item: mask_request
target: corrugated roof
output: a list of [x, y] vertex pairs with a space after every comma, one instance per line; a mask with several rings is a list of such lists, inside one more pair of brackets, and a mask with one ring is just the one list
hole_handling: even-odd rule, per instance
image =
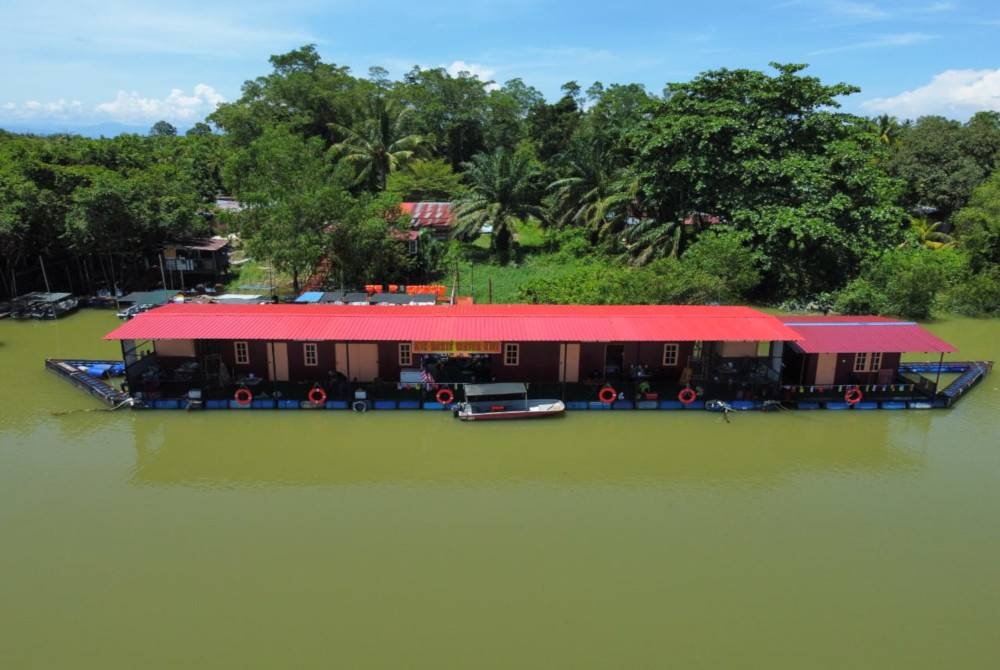
[[381, 309], [369, 306], [333, 305], [173, 305], [141, 314], [107, 335], [104, 339], [187, 339], [324, 341], [512, 341], [609, 342], [676, 341], [790, 341], [801, 337], [774, 317], [746, 307], [713, 306], [611, 306], [491, 305], [413, 306], [397, 309]]
[[402, 211], [411, 215], [411, 224], [412, 228], [427, 227], [443, 228], [451, 226], [454, 220], [451, 202], [405, 202], [400, 205]]
[[806, 353], [842, 353], [865, 352], [902, 353], [907, 352], [938, 353], [952, 353], [958, 350], [915, 323], [883, 317], [867, 316], [780, 316], [781, 321], [801, 335], [801, 339], [795, 345]]

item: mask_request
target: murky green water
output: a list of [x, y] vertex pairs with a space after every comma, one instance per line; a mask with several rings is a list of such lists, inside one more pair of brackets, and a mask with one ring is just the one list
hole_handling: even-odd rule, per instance
[[[96, 403], [43, 369], [44, 356], [115, 356], [118, 345], [97, 339], [117, 323], [110, 313], [84, 311], [61, 322], [0, 324], [0, 668], [319, 667], [368, 668], [845, 668], [994, 668], [1000, 664], [1000, 375], [997, 371], [952, 411], [737, 414], [730, 425], [708, 413], [575, 413], [562, 420], [491, 425], [459, 424], [443, 413], [83, 412], [54, 417], [53, 410], [96, 407]], [[961, 356], [1000, 359], [1000, 321], [951, 320], [932, 327], [963, 350]]]

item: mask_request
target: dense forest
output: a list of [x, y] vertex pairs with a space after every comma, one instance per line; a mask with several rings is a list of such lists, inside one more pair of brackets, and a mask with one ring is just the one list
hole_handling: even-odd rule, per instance
[[[653, 94], [638, 84], [567, 83], [553, 103], [518, 78], [499, 86], [466, 73], [414, 68], [397, 82], [379, 67], [360, 78], [341, 66], [323, 62], [312, 45], [270, 58], [272, 72], [244, 83], [242, 95], [181, 136], [166, 122], [158, 122], [148, 134], [94, 140], [75, 136], [35, 137], [0, 133], [0, 295], [36, 288], [38, 257], [47, 259], [56, 283], [81, 292], [112, 283], [132, 289], [156, 280], [147, 263], [165, 239], [224, 232], [239, 234], [247, 254], [267, 261], [298, 285], [323, 259], [333, 284], [450, 281], [455, 268], [478, 264], [481, 272], [507, 276], [510, 299], [538, 302], [625, 303], [732, 303], [804, 305], [850, 313], [888, 313], [926, 319], [936, 309], [972, 314], [1000, 314], [1000, 112], [980, 112], [964, 123], [933, 116], [902, 122], [890, 117], [865, 118], [840, 111], [839, 102], [859, 89], [844, 83], [828, 84], [806, 74], [804, 65], [773, 64], [770, 71], [716, 69]], [[398, 203], [416, 200], [452, 201], [458, 218], [450, 241], [422, 237], [415, 253], [393, 230], [408, 228]], [[211, 205], [220, 193], [233, 195], [246, 206], [239, 214], [217, 214]]]

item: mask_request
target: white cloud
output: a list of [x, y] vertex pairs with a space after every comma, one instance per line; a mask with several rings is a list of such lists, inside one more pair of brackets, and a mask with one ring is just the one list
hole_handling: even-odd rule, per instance
[[84, 123], [111, 121], [129, 124], [154, 122], [162, 119], [183, 126], [191, 125], [203, 118], [225, 100], [212, 86], [198, 83], [189, 94], [180, 89], [172, 89], [165, 98], [144, 97], [136, 92], [119, 91], [114, 100], [87, 107], [78, 100], [61, 99], [49, 102], [30, 100], [20, 104], [9, 101], [0, 107], [0, 118], [10, 121], [70, 121]]
[[934, 76], [929, 84], [890, 97], [873, 99], [862, 103], [862, 107], [872, 112], [885, 113], [904, 118], [913, 118], [934, 114], [958, 118], [966, 118], [978, 111], [1000, 111], [1000, 68], [975, 70], [971, 69], [946, 70]]
[[143, 97], [135, 92], [119, 91], [115, 100], [98, 104], [95, 109], [100, 113], [115, 121], [130, 123], [163, 120], [185, 124], [199, 120], [213, 111], [220, 103], [224, 102], [224, 98], [210, 86], [198, 83], [190, 96], [180, 89], [172, 89], [166, 98], [160, 99]]
[[820, 55], [867, 49], [891, 47], [909, 46], [924, 43], [931, 40], [937, 39], [937, 35], [930, 35], [922, 33], [899, 33], [882, 35], [870, 40], [834, 47], [812, 51], [809, 55]]
[[881, 20], [889, 17], [889, 12], [882, 8], [872, 3], [852, 2], [830, 2], [827, 7], [834, 13], [854, 19], [865, 20]]
[[[453, 77], [458, 76], [459, 73], [465, 72], [476, 77], [481, 81], [485, 82], [493, 80], [496, 70], [479, 64], [466, 62], [463, 60], [455, 60], [450, 65], [442, 66]], [[494, 90], [500, 88], [495, 84], [491, 84], [487, 86], [487, 90]]]

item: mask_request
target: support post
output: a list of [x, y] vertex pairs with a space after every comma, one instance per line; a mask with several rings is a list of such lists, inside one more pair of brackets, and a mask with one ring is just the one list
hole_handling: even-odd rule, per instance
[[39, 260], [47, 293], [51, 293], [49, 281], [47, 275], [46, 269], [44, 264], [43, 257], [39, 254]]
[[933, 394], [936, 396], [939, 384], [941, 374], [941, 370], [943, 363], [944, 352], [941, 352], [939, 358], [939, 364], [937, 370], [934, 387]]

